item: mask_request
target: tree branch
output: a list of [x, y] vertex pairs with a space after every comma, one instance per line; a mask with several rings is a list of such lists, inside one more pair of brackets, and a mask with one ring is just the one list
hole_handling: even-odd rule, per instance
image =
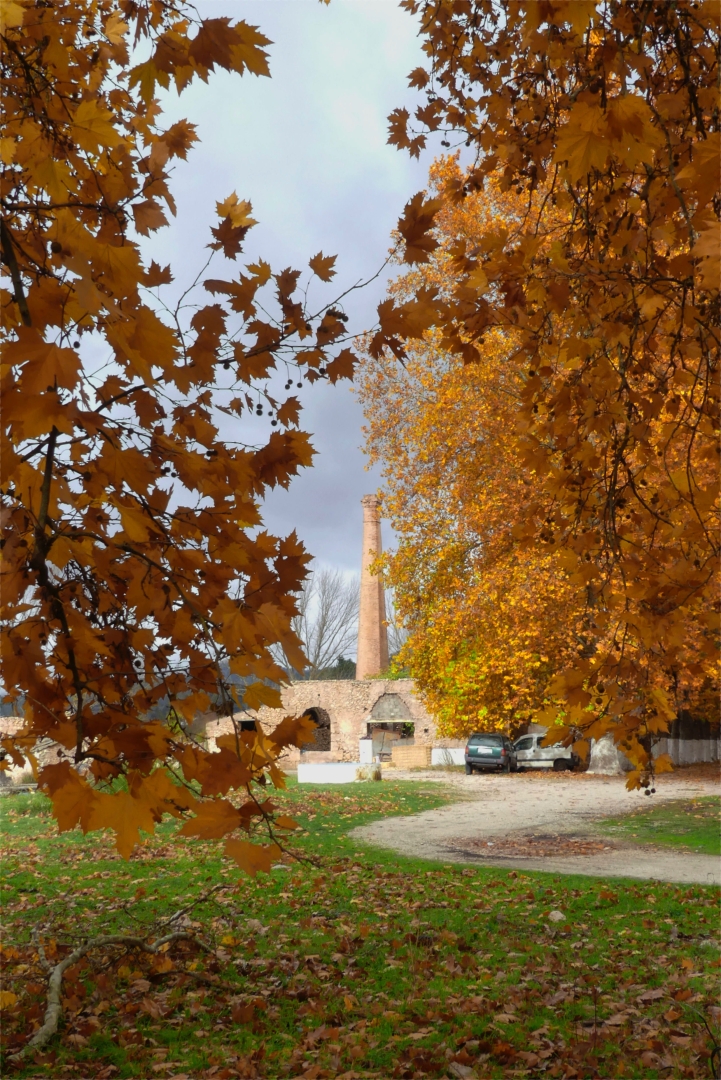
[[47, 519], [55, 448], [59, 432], [57, 428], [53, 426], [49, 435], [44, 474], [41, 490], [41, 500], [36, 528], [36, 544], [35, 549], [37, 552], [39, 539], [44, 532]]
[[32, 937], [37, 946], [41, 964], [49, 971], [47, 1004], [43, 1024], [22, 1049], [8, 1058], [11, 1063], [19, 1065], [31, 1050], [37, 1050], [43, 1047], [56, 1033], [62, 1013], [62, 982], [65, 972], [77, 963], [92, 949], [114, 945], [125, 945], [153, 954], [161, 952], [163, 946], [182, 940], [192, 941], [208, 951], [213, 951], [209, 946], [195, 935], [179, 931], [164, 936], [151, 944], [145, 939], [129, 935], [104, 935], [89, 939], [54, 966], [49, 965], [35, 932]]
[[14, 299], [18, 306], [24, 326], [32, 326], [31, 319], [19, 269], [15, 255], [11, 234], [4, 221], [0, 219], [0, 236], [3, 260], [9, 269], [14, 289]]

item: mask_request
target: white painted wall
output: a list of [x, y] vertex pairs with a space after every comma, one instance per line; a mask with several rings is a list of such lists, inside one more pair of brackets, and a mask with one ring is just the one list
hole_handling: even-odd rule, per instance
[[298, 766], [298, 783], [330, 784], [342, 784], [368, 780], [377, 779], [380, 773], [379, 768], [371, 765], [364, 765], [359, 762], [343, 762], [304, 763], [300, 762]]
[[720, 753], [720, 743], [718, 738], [698, 739], [682, 739], [671, 737], [660, 739], [654, 748], [654, 757], [668, 753], [673, 763], [677, 765], [684, 765], [699, 762], [710, 762], [719, 761]]
[[465, 764], [465, 749], [462, 747], [458, 748], [432, 748], [431, 753], [431, 765], [461, 765]]

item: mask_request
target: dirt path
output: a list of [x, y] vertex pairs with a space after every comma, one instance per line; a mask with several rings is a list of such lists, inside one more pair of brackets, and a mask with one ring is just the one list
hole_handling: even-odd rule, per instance
[[[393, 777], [442, 780], [458, 792], [458, 803], [407, 817], [387, 818], [352, 830], [352, 837], [408, 855], [441, 861], [607, 877], [619, 876], [669, 881], [710, 884], [721, 884], [721, 860], [715, 857], [675, 851], [668, 848], [635, 847], [602, 837], [593, 829], [596, 820], [628, 813], [652, 801], [641, 793], [626, 791], [624, 778], [561, 774], [477, 775], [422, 773], [403, 774], [394, 771]], [[719, 793], [719, 782], [711, 770], [691, 770], [662, 779], [653, 798], [657, 803]], [[527, 855], [535, 847], [542, 851], [559, 849], [567, 854]], [[494, 854], [493, 847], [504, 849], [504, 855]]]

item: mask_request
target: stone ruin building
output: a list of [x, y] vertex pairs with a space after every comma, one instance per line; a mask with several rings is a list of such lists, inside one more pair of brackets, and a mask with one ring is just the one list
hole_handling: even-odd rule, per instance
[[[356, 680], [313, 680], [296, 682], [282, 690], [282, 709], [264, 707], [252, 715], [269, 731], [286, 715], [308, 714], [317, 724], [314, 743], [300, 750], [292, 748], [284, 759], [284, 764], [293, 767], [299, 762], [358, 761], [360, 739], [372, 739], [373, 757], [407, 767], [431, 765], [431, 751], [463, 747], [463, 741], [437, 738], [434, 721], [416, 695], [412, 679], [379, 679], [389, 666], [388, 639], [383, 581], [371, 571], [371, 565], [382, 552], [379, 500], [375, 495], [363, 496], [363, 533]], [[231, 729], [231, 721], [227, 718], [209, 722], [205, 732], [211, 741]]]

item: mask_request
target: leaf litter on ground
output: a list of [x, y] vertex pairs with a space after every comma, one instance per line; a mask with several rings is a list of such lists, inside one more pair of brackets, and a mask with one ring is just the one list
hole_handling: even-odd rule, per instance
[[92, 1080], [119, 1080], [141, 1076], [212, 1078], [459, 1077], [708, 1076], [713, 1041], [703, 1021], [718, 1033], [718, 889], [445, 866], [357, 846], [347, 829], [384, 813], [405, 813], [440, 805], [448, 796], [439, 787], [395, 782], [315, 791], [293, 786], [272, 798], [300, 824], [296, 847], [323, 859], [322, 867], [286, 863], [251, 882], [223, 863], [212, 843], [191, 839], [169, 844], [169, 826], [139, 847], [128, 864], [118, 860], [110, 841], [51, 835], [52, 825], [44, 815], [2, 808], [9, 829], [3, 911], [4, 970], [3, 1053], [19, 1049], [42, 1020], [47, 980], [31, 935], [36, 928], [50, 961], [68, 954], [84, 934], [114, 932], [142, 934], [176, 913], [175, 924], [211, 943], [212, 955], [191, 941], [178, 942], [160, 957], [110, 947], [90, 954], [65, 976], [63, 1028], [46, 1051], [12, 1074], [20, 1078], [81, 1075]]

